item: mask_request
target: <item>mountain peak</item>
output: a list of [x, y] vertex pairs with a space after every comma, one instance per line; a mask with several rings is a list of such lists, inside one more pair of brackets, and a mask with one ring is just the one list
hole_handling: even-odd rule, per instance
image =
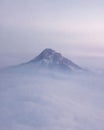
[[50, 48], [47, 48], [43, 50], [43, 53], [48, 53], [46, 52], [52, 53], [56, 52], [54, 50]]
[[33, 64], [37, 63], [37, 65], [38, 63], [40, 67], [40, 64], [43, 68], [44, 66], [52, 69], [53, 68], [63, 70], [70, 70], [81, 69], [81, 67], [80, 67], [74, 63], [70, 60], [64, 57], [59, 53], [53, 50], [54, 49], [47, 48], [43, 50], [39, 55], [29, 62], [30, 63], [31, 62]]
[[55, 54], [55, 51], [49, 48], [47, 48], [43, 50], [40, 54], [40, 56], [43, 56], [41, 57], [46, 58]]

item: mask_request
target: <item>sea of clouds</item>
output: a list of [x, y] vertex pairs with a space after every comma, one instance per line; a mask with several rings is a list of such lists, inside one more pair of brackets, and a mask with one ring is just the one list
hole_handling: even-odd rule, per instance
[[42, 73], [37, 74], [37, 72], [32, 73], [28, 73], [29, 71], [25, 73], [16, 70], [12, 72], [6, 71], [0, 73], [0, 130], [104, 130], [104, 73], [98, 73], [94, 72], [88, 73], [80, 73], [72, 74], [67, 75], [59, 73]]

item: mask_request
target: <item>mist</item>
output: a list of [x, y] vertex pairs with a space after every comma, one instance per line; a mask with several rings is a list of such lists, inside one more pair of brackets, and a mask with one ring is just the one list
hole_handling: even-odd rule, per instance
[[5, 71], [0, 73], [0, 129], [3, 130], [35, 130], [33, 129], [40, 130], [67, 130], [84, 130], [104, 130], [104, 105], [103, 101], [104, 97], [104, 84], [103, 80], [104, 78], [104, 74], [94, 73], [72, 73], [68, 74], [56, 72], [52, 72], [48, 73], [46, 71], [42, 71], [39, 73], [29, 73], [27, 70], [24, 74], [20, 69], [20, 71], [16, 70], [14, 71]]
[[[104, 1], [102, 0], [97, 1], [91, 0], [84, 1], [84, 0], [37, 0], [0, 0], [0, 130], [104, 130], [104, 35]], [[24, 66], [25, 63], [28, 63], [41, 52], [44, 48], [51, 48], [59, 52], [59, 53], [56, 53], [56, 57], [52, 55], [54, 51], [49, 55], [39, 59], [38, 63], [29, 64]], [[50, 65], [50, 69], [43, 69], [44, 62], [46, 66]], [[68, 72], [63, 72], [62, 68], [67, 68]], [[71, 60], [63, 59], [63, 56]], [[53, 65], [56, 69], [52, 69]], [[69, 71], [74, 68], [76, 70]], [[57, 70], [58, 67], [61, 70]], [[77, 69], [82, 71], [76, 71]], [[74, 65], [70, 60], [73, 61]], [[58, 54], [62, 53], [62, 55]]]

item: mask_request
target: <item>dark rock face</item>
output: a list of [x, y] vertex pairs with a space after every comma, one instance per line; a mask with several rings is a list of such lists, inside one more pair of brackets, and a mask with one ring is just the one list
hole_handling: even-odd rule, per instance
[[52, 69], [57, 69], [69, 71], [74, 70], [81, 70], [82, 68], [77, 65], [70, 60], [64, 57], [59, 53], [54, 51], [55, 50], [49, 49], [48, 48], [46, 49], [42, 52], [35, 58], [29, 62], [27, 63], [38, 64], [42, 66], [42, 67], [46, 67]]

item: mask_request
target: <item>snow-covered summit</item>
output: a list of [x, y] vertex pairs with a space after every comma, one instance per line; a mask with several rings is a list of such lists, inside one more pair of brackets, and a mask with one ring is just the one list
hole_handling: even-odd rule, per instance
[[80, 72], [78, 71], [82, 72], [85, 70], [70, 60], [66, 58], [60, 53], [55, 51], [55, 50], [48, 48], [45, 49], [37, 56], [31, 60], [27, 62], [14, 66], [9, 67], [3, 70], [3, 71], [14, 72], [19, 72], [23, 73], [27, 72], [32, 73], [30, 72], [35, 73], [46, 73], [48, 72], [53, 74], [54, 73], [61, 72], [65, 72], [66, 75], [66, 72]]
[[82, 68], [80, 67], [74, 63], [70, 60], [66, 58], [59, 53], [49, 48], [48, 48], [44, 50], [39, 54], [39, 55], [29, 62], [27, 63], [34, 63], [32, 64], [38, 63], [43, 66], [50, 68], [53, 68], [63, 70], [73, 70], [77, 69], [78, 70]]

